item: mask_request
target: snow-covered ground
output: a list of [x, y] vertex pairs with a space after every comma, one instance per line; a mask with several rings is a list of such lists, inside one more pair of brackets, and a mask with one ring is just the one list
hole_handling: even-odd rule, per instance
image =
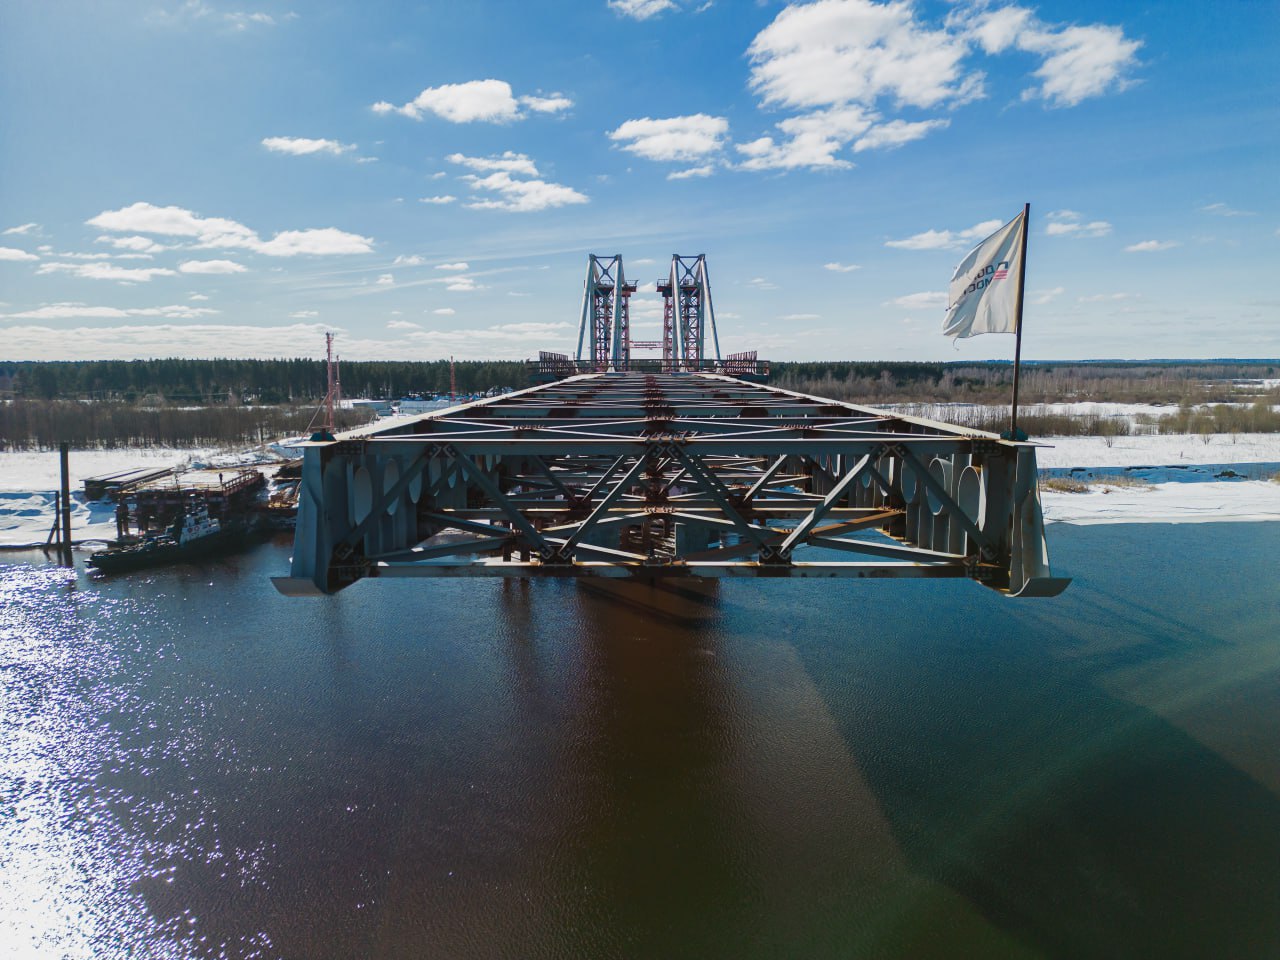
[[[1236, 472], [1249, 479], [1218, 479], [1199, 470], [1196, 483], [1163, 479], [1175, 475], [1173, 470], [1142, 471], [1139, 475], [1156, 478], [1157, 482], [1133, 486], [1107, 485], [1105, 478], [1092, 481], [1088, 493], [1041, 492], [1045, 515], [1048, 522], [1087, 523], [1247, 521], [1280, 520], [1280, 482], [1257, 478], [1264, 472], [1247, 466], [1280, 463], [1280, 433], [1202, 436], [1195, 435], [1123, 436], [1108, 440], [1098, 437], [1049, 438], [1037, 454], [1039, 467], [1059, 471], [1079, 466], [1089, 471], [1131, 467], [1181, 467], [1199, 464], [1236, 465]], [[83, 499], [83, 478], [141, 467], [196, 466], [227, 467], [279, 459], [280, 453], [257, 451], [230, 454], [213, 450], [147, 450], [73, 451], [70, 460], [73, 484], [73, 539], [79, 541], [115, 537], [114, 506], [87, 502]], [[54, 493], [60, 483], [57, 452], [4, 452], [0, 454], [0, 546], [25, 546], [44, 543], [54, 520]]]
[[[1041, 490], [1042, 503], [1046, 521], [1074, 523], [1192, 522], [1280, 520], [1280, 484], [1269, 479], [1212, 479], [1199, 472], [1190, 477], [1146, 484], [1118, 486], [1106, 484], [1105, 478], [1093, 481], [1085, 494]], [[1103, 468], [1148, 467], [1180, 468], [1200, 464], [1235, 465], [1234, 472], [1250, 477], [1266, 471], [1250, 470], [1249, 464], [1273, 464], [1280, 459], [1280, 434], [1242, 434], [1238, 435], [1184, 435], [1048, 438], [1042, 442], [1049, 445], [1037, 451], [1037, 464], [1043, 469], [1083, 468], [1091, 472]], [[1173, 476], [1172, 470], [1132, 472], [1161, 478]], [[1203, 478], [1205, 482], [1184, 482]]]
[[1234, 464], [1280, 462], [1280, 434], [1196, 435], [1177, 435], [1098, 437], [1072, 437], [1034, 438], [1047, 446], [1037, 451], [1037, 463], [1043, 469], [1079, 467], [1122, 467], [1143, 465], [1162, 466], [1199, 464]]
[[1268, 480], [1240, 480], [1202, 483], [1182, 483], [1174, 482], [1135, 486], [1110, 486], [1103, 481], [1091, 485], [1087, 493], [1065, 493], [1042, 489], [1041, 498], [1046, 521], [1076, 524], [1123, 523], [1159, 523], [1273, 521], [1280, 520], [1280, 483]]

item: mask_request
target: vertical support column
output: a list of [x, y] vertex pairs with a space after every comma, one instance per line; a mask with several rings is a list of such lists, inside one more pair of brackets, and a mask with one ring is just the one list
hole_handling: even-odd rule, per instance
[[60, 559], [63, 566], [72, 566], [71, 511], [69, 468], [69, 443], [62, 441], [59, 445], [61, 489], [60, 501], [61, 541]]

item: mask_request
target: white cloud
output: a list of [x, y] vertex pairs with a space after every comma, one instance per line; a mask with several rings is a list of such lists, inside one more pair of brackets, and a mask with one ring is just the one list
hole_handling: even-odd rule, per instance
[[393, 262], [393, 266], [419, 266], [426, 263], [426, 259], [419, 255], [398, 255]]
[[802, 322], [820, 319], [820, 315], [809, 313], [794, 313], [778, 317], [778, 320], [792, 322]]
[[175, 271], [165, 268], [126, 268], [112, 264], [95, 261], [78, 263], [51, 262], [42, 264], [37, 270], [37, 274], [67, 273], [80, 278], [98, 280], [112, 280], [128, 282], [149, 282], [154, 276], [173, 276]]
[[171, 319], [194, 319], [219, 313], [216, 309], [173, 305], [149, 308], [121, 308], [89, 305], [79, 302], [61, 302], [45, 305], [36, 309], [5, 315], [5, 319], [28, 319], [39, 320], [92, 318], [119, 319], [131, 317], [153, 317]]
[[[355, 254], [372, 252], [372, 239], [333, 228], [319, 228], [315, 229], [283, 231], [278, 233], [269, 241], [260, 241], [248, 247], [252, 250], [271, 256], [321, 255]], [[217, 246], [216, 242], [204, 245]]]
[[727, 118], [698, 114], [659, 119], [645, 118], [628, 120], [607, 135], [610, 139], [621, 144], [622, 149], [652, 160], [690, 162], [702, 159], [721, 150], [729, 127]]
[[524, 118], [521, 106], [538, 113], [554, 113], [569, 109], [573, 105], [571, 100], [559, 94], [554, 94], [548, 97], [524, 96], [517, 100], [509, 83], [493, 78], [425, 88], [413, 100], [398, 107], [385, 101], [375, 103], [372, 109], [379, 114], [397, 113], [419, 121], [429, 112], [452, 123], [486, 122], [503, 123]]
[[146, 202], [138, 202], [118, 210], [105, 211], [87, 221], [88, 225], [105, 230], [127, 233], [144, 233], [195, 238], [197, 247], [212, 248], [245, 249], [270, 256], [321, 255], [371, 253], [373, 241], [369, 238], [332, 228], [281, 231], [270, 240], [263, 241], [257, 233], [244, 225], [230, 219], [201, 217], [189, 210], [175, 206], [160, 207]]
[[452, 195], [435, 195], [437, 196], [422, 197], [418, 198], [420, 203], [435, 205], [443, 205], [450, 204], [456, 201], [456, 197]]
[[194, 292], [188, 295], [188, 300], [193, 301], [208, 301], [210, 298], [206, 295]]
[[373, 105], [374, 111], [380, 113], [395, 112], [419, 121], [425, 113], [432, 113], [454, 123], [481, 121], [501, 123], [516, 119], [519, 115], [518, 104], [513, 95], [511, 86], [507, 82], [494, 79], [487, 79], [425, 88], [411, 101], [399, 107], [383, 101]]
[[290, 313], [288, 316], [292, 319], [312, 319], [319, 316], [319, 312], [315, 310], [299, 310]]
[[608, 6], [619, 14], [637, 20], [644, 20], [657, 15], [667, 10], [677, 9], [676, 4], [671, 0], [608, 0]]
[[968, 229], [954, 232], [947, 230], [928, 230], [905, 239], [886, 241], [886, 247], [913, 250], [959, 249], [983, 239], [1004, 224], [999, 220], [990, 220], [979, 223]]
[[1257, 211], [1240, 210], [1231, 208], [1227, 204], [1220, 202], [1216, 202], [1201, 207], [1200, 211], [1218, 216], [1227, 217], [1238, 217], [1253, 216], [1257, 215]]
[[412, 321], [396, 320], [391, 320], [385, 325], [389, 329], [407, 329], [414, 330], [421, 329], [421, 325]]
[[981, 74], [967, 74], [961, 66], [969, 45], [945, 30], [931, 30], [916, 21], [910, 2], [880, 4], [864, 0], [820, 0], [814, 3], [788, 6], [754, 39], [747, 52], [752, 62], [750, 84], [766, 104], [810, 109], [854, 102], [870, 107], [883, 97], [920, 108], [969, 99], [980, 91]]
[[486, 288], [482, 285], [478, 284], [473, 278], [465, 276], [459, 276], [448, 280], [445, 287], [446, 291], [457, 292], [475, 292]]
[[556, 113], [571, 109], [574, 101], [557, 93], [547, 97], [529, 96], [523, 96], [519, 97], [519, 103], [532, 111], [540, 113]]
[[[483, 178], [470, 173], [462, 177], [474, 191], [488, 192], [491, 196], [466, 203], [470, 209], [489, 209], [513, 212], [533, 212], [567, 205], [586, 203], [589, 198], [573, 188], [538, 179], [536, 166], [526, 155], [507, 152], [501, 155], [484, 158], [452, 154], [448, 159], [452, 162], [477, 170], [493, 170]], [[512, 173], [533, 177], [533, 179], [516, 179]]]
[[1040, 87], [1024, 90], [1023, 99], [1041, 98], [1055, 106], [1073, 106], [1088, 98], [1098, 96], [1111, 90], [1123, 90], [1131, 83], [1123, 74], [1136, 63], [1136, 53], [1142, 42], [1126, 39], [1121, 28], [1103, 25], [1067, 27], [1055, 33], [1049, 31], [1024, 33], [1019, 42], [1020, 48], [1043, 54], [1046, 58], [1035, 74], [1041, 81]]
[[484, 178], [471, 178], [471, 188], [492, 191], [497, 197], [486, 200], [476, 200], [466, 205], [473, 210], [506, 210], [516, 212], [529, 212], [588, 202], [586, 195], [560, 183], [549, 183], [545, 180], [518, 180], [505, 173], [493, 173]]
[[1167, 250], [1179, 246], [1180, 242], [1172, 241], [1146, 240], [1124, 247], [1125, 252], [1154, 252]]
[[434, 315], [445, 316], [452, 316], [456, 314], [456, 312], [453, 308], [445, 307], [443, 308], [439, 308], [432, 311]]
[[748, 157], [740, 166], [747, 170], [817, 168], [842, 169], [853, 165], [849, 162], [834, 155], [850, 141], [871, 128], [877, 116], [858, 105], [846, 105], [789, 118], [778, 123], [776, 127], [788, 136], [782, 143], [766, 136], [750, 142], [736, 145], [736, 150]]
[[715, 169], [713, 164], [707, 164], [669, 173], [666, 178], [668, 180], [680, 180], [696, 178], [703, 178], [711, 176]]
[[987, 54], [998, 54], [1014, 46], [1020, 34], [1034, 22], [1031, 10], [1017, 7], [1004, 7], [991, 10], [976, 10], [971, 6], [962, 8], [956, 14], [965, 19], [970, 38]]
[[0, 247], [0, 261], [5, 261], [22, 262], [39, 260], [38, 256], [16, 248], [4, 247]]
[[852, 165], [836, 154], [852, 143], [854, 152], [896, 148], [950, 125], [950, 119], [883, 118], [882, 112], [910, 107], [926, 110], [952, 109], [984, 96], [985, 73], [968, 62], [977, 52], [993, 55], [1014, 48], [1040, 56], [1035, 85], [1023, 93], [1023, 99], [1039, 98], [1054, 106], [1071, 106], [1088, 97], [1124, 88], [1139, 42], [1125, 39], [1121, 28], [1106, 26], [1055, 26], [1038, 21], [1031, 11], [1016, 7], [989, 8], [988, 0], [956, 0], [952, 13], [941, 23], [929, 24], [918, 18], [912, 0], [878, 3], [871, 0], [820, 0], [789, 4], [755, 37], [747, 51], [751, 64], [750, 85], [765, 107], [792, 109], [799, 113], [776, 124], [786, 137], [765, 136], [736, 145], [746, 170], [841, 169]]
[[759, 290], [772, 290], [777, 289], [777, 285], [762, 277], [755, 277], [746, 282], [747, 285]]
[[1078, 302], [1085, 303], [1105, 302], [1114, 301], [1122, 301], [1136, 298], [1136, 295], [1128, 292], [1118, 292], [1109, 294], [1099, 294], [1077, 297]]
[[1041, 66], [1033, 73], [1040, 83], [1023, 91], [1022, 100], [1043, 99], [1053, 106], [1073, 106], [1088, 98], [1124, 89], [1131, 83], [1126, 74], [1137, 62], [1135, 58], [1142, 42], [1126, 38], [1121, 27], [1102, 25], [1055, 25], [1041, 22], [1030, 9], [1014, 6], [991, 9], [977, 3], [958, 8], [947, 23], [958, 29], [983, 52], [995, 55], [1014, 48], [1041, 57]]
[[385, 273], [378, 276], [376, 281], [376, 285], [381, 286], [391, 286], [395, 284], [395, 280], [393, 275], [389, 273]]
[[96, 243], [106, 243], [117, 249], [140, 253], [154, 254], [169, 249], [149, 238], [137, 235], [121, 237], [101, 236], [96, 239]]
[[485, 331], [478, 331], [482, 334], [489, 333], [540, 334], [563, 330], [573, 329], [576, 325], [565, 322], [550, 322], [527, 321], [493, 325]]
[[164, 24], [180, 24], [192, 21], [207, 20], [228, 25], [235, 33], [243, 32], [252, 27], [276, 26], [278, 22], [295, 19], [298, 14], [290, 12], [278, 18], [265, 12], [259, 11], [221, 11], [200, 0], [184, 0], [180, 4], [169, 10], [161, 9], [150, 14], [147, 18], [150, 22]]
[[1065, 288], [1060, 286], [1054, 288], [1030, 292], [1031, 303], [1035, 305], [1044, 305], [1048, 303], [1065, 292]]
[[501, 171], [535, 177], [539, 175], [536, 165], [527, 155], [506, 150], [503, 154], [486, 157], [471, 157], [458, 153], [450, 154], [447, 158], [450, 162], [478, 171]]
[[836, 262], [832, 262], [824, 264], [824, 269], [835, 272], [846, 273], [862, 269], [861, 266], [856, 264], [843, 264]]
[[1109, 222], [1100, 220], [1084, 222], [1080, 214], [1071, 210], [1061, 210], [1048, 213], [1048, 224], [1044, 233], [1049, 236], [1071, 236], [1079, 238], [1095, 238], [1109, 235], [1113, 227]]
[[242, 31], [247, 29], [252, 25], [259, 25], [274, 26], [277, 22], [274, 17], [264, 12], [228, 12], [223, 15], [223, 19], [231, 25], [235, 30]]
[[26, 235], [38, 229], [39, 225], [35, 222], [31, 222], [8, 228], [0, 232], [0, 235]]
[[947, 128], [951, 122], [946, 119], [936, 119], [927, 121], [911, 122], [896, 120], [874, 126], [865, 134], [856, 140], [853, 147], [854, 153], [870, 149], [894, 149], [910, 142], [923, 138], [932, 130]]
[[344, 144], [336, 140], [289, 137], [267, 137], [260, 142], [269, 151], [298, 156], [322, 153], [338, 155], [355, 150], [356, 144]]
[[214, 260], [191, 260], [182, 262], [177, 269], [182, 273], [216, 275], [241, 273], [246, 271], [246, 267], [233, 261], [222, 259]]
[[948, 301], [948, 295], [944, 292], [931, 292], [920, 292], [897, 297], [885, 304], [887, 306], [897, 306], [914, 310], [932, 308], [946, 308]]
[[469, 269], [469, 263], [458, 261], [460, 262], [437, 264], [434, 269], [439, 270], [453, 272], [462, 272]]

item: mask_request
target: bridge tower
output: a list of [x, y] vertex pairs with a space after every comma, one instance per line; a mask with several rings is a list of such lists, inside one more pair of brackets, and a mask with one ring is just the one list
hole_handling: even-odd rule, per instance
[[596, 372], [606, 372], [611, 369], [625, 369], [630, 359], [629, 338], [629, 299], [636, 289], [636, 284], [626, 282], [621, 254], [606, 258], [589, 254], [580, 321], [576, 360]]
[[[669, 369], [699, 370], [707, 359], [721, 360], [712, 302], [708, 268], [705, 255], [685, 256], [673, 254], [669, 276], [658, 282], [657, 289], [664, 299], [664, 365]], [[708, 356], [708, 334], [711, 348]]]

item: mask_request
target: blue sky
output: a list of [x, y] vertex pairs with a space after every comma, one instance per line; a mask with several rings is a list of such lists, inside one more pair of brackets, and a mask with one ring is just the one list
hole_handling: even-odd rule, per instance
[[617, 0], [417, 3], [256, 0], [17, 0], [0, 14], [0, 359], [319, 355], [331, 329], [346, 359], [517, 358], [573, 347], [587, 254], [623, 254], [628, 278], [642, 283], [632, 314], [637, 338], [657, 338], [661, 307], [652, 287], [673, 254], [707, 253], [722, 346], [774, 359], [897, 360], [1010, 358], [1012, 337], [990, 335], [952, 343], [940, 333], [950, 272], [973, 244], [1031, 202], [1024, 356], [1036, 358], [1280, 356], [1279, 7], [1269, 0], [1211, 3], [956, 2]]

